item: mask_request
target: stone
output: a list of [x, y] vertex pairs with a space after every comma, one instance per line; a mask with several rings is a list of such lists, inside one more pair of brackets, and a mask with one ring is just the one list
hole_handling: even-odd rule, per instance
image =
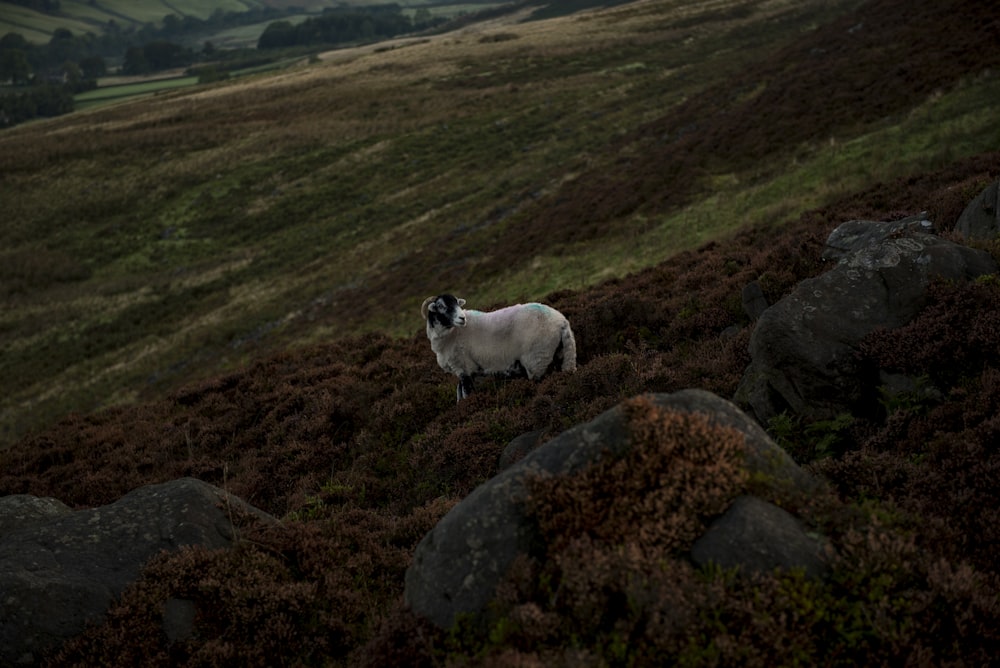
[[[495, 589], [519, 553], [533, 551], [539, 539], [536, 530], [523, 514], [522, 505], [526, 497], [526, 482], [529, 477], [545, 473], [556, 475], [578, 472], [607, 456], [620, 456], [630, 448], [628, 425], [618, 405], [590, 421], [563, 432], [476, 489], [453, 509], [425, 536], [416, 549], [413, 562], [406, 574], [404, 599], [413, 611], [443, 628], [451, 627], [458, 615], [481, 613], [493, 597]], [[771, 440], [759, 425], [730, 402], [706, 391], [692, 389], [669, 394], [648, 395], [656, 405], [680, 412], [699, 413], [708, 416], [711, 424], [734, 428], [744, 433], [747, 452], [747, 468], [781, 484], [807, 490], [817, 489], [820, 483], [796, 465], [787, 454]]]
[[968, 204], [956, 223], [955, 230], [964, 240], [989, 240], [996, 239], [1000, 233], [1000, 180], [990, 184], [975, 198]]
[[726, 569], [736, 568], [748, 573], [769, 573], [777, 569], [802, 569], [808, 577], [821, 578], [828, 569], [824, 557], [825, 543], [817, 537], [810, 536], [800, 521], [782, 508], [754, 496], [746, 495], [737, 498], [726, 512], [711, 524], [705, 534], [694, 543], [691, 550], [692, 560], [703, 567], [713, 563]]
[[[7, 527], [0, 535], [0, 665], [36, 664], [42, 654], [83, 631], [86, 624], [99, 621], [113, 601], [138, 577], [145, 562], [163, 551], [190, 545], [218, 548], [230, 547], [237, 538], [230, 516], [231, 508], [272, 523], [275, 519], [220, 489], [196, 479], [186, 478], [135, 490], [107, 506], [73, 512], [57, 501], [5, 497], [0, 503], [1, 526]], [[187, 621], [182, 607], [169, 611], [167, 630], [182, 638]]]
[[857, 345], [876, 328], [897, 328], [909, 322], [925, 306], [929, 284], [936, 279], [963, 281], [998, 271], [996, 264], [988, 253], [948, 241], [923, 231], [929, 227], [919, 217], [891, 223], [852, 221], [841, 226], [830, 235], [824, 257], [838, 260], [836, 266], [823, 274], [801, 282], [791, 293], [761, 314], [748, 345], [751, 359], [734, 399], [763, 423], [786, 411], [810, 421], [830, 419], [843, 412], [863, 414], [877, 405], [878, 370], [862, 364]]
[[513, 439], [505, 448], [498, 461], [498, 470], [502, 471], [521, 459], [538, 447], [540, 441], [545, 432], [541, 429], [536, 431], [528, 432]]

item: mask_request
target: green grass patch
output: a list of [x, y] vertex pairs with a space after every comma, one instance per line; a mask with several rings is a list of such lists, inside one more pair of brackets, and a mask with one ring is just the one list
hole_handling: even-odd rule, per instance
[[118, 102], [132, 98], [142, 97], [166, 91], [192, 86], [198, 84], [198, 77], [192, 76], [186, 76], [167, 79], [160, 79], [143, 82], [101, 87], [78, 94], [74, 98], [74, 103], [77, 110], [83, 110], [114, 102]]

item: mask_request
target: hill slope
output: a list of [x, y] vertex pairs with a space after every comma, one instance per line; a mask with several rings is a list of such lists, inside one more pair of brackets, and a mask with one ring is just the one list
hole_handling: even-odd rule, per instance
[[[573, 621], [557, 599], [542, 611], [551, 626], [438, 635], [396, 607], [411, 549], [450, 506], [495, 472], [497, 456], [511, 438], [536, 428], [550, 436], [636, 393], [700, 387], [731, 397], [744, 368], [751, 323], [741, 309], [740, 289], [756, 279], [772, 302], [821, 269], [818, 249], [833, 226], [853, 218], [889, 219], [922, 211], [947, 230], [970, 199], [1000, 174], [994, 49], [999, 20], [987, 3], [911, 4], [877, 0], [861, 4], [644, 2], [592, 15], [463, 35], [327, 63], [287, 74], [41, 123], [0, 136], [4, 201], [16, 202], [3, 238], [5, 422], [12, 437], [31, 425], [50, 425], [0, 453], [0, 493], [50, 494], [80, 507], [104, 503], [139, 485], [189, 474], [220, 485], [286, 520], [279, 528], [255, 531], [232, 553], [189, 551], [157, 560], [101, 626], [69, 644], [58, 662], [123, 663], [139, 656], [156, 665], [238, 662], [377, 665], [442, 663], [551, 664], [585, 655], [610, 664], [651, 651], [647, 620], [609, 616], [592, 636], [566, 634]], [[837, 495], [798, 508], [832, 537], [840, 555], [833, 577], [818, 586], [776, 576], [746, 588], [716, 573], [685, 580], [683, 564], [637, 562], [639, 572], [671, 573], [690, 607], [669, 660], [770, 665], [800, 661], [852, 664], [982, 663], [999, 638], [997, 537], [1000, 358], [963, 349], [963, 332], [1000, 323], [1000, 292], [994, 280], [963, 287], [941, 286], [912, 329], [880, 333], [876, 349], [905, 351], [906, 373], [926, 375], [942, 393], [940, 400], [886, 407], [887, 416], [846, 426], [794, 425], [782, 435], [789, 450], [831, 482]], [[415, 314], [421, 297], [449, 288], [481, 305], [541, 296], [570, 316], [582, 347], [578, 373], [490, 386], [456, 407], [451, 380], [437, 369]], [[160, 633], [163, 604], [173, 597], [195, 602], [197, 635], [172, 645]], [[65, 410], [137, 398], [147, 399], [50, 423]], [[872, 23], [900, 33], [892, 41], [860, 34]], [[629, 589], [602, 592], [621, 604]]]
[[[875, 179], [915, 173], [995, 144], [995, 78], [975, 75], [993, 62], [995, 49], [966, 50], [960, 60], [949, 59], [954, 46], [990, 38], [996, 21], [968, 36], [945, 14], [913, 11], [908, 24], [951, 28], [951, 41], [911, 39], [890, 55], [935, 64], [901, 80], [913, 92], [874, 104], [881, 115], [858, 111], [893, 78], [881, 48], [861, 48], [853, 15], [825, 25], [856, 3], [687, 3], [644, 2], [597, 14], [468, 32], [352, 56], [351, 52], [285, 74], [143, 101], [16, 129], [0, 135], [0, 195], [9, 205], [0, 264], [5, 306], [0, 335], [7, 348], [0, 377], [0, 437], [5, 443], [65, 413], [155, 396], [187, 380], [233, 367], [261, 352], [359, 331], [413, 332], [415, 303], [442, 290], [458, 291], [480, 306], [584, 286], [652, 264], [746, 224], [776, 224]], [[778, 96], [765, 128], [788, 128], [763, 148], [747, 129], [761, 113], [756, 104]], [[831, 101], [826, 95], [840, 65], [861, 68], [869, 79]], [[829, 71], [803, 56], [816, 40]], [[821, 90], [780, 101], [790, 86]], [[783, 73], [786, 48], [794, 65]]]

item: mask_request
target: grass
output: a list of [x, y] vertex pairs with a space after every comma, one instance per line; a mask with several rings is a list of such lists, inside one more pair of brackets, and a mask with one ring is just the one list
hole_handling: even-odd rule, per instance
[[196, 85], [199, 77], [190, 76], [165, 79], [159, 79], [151, 81], [118, 85], [105, 86], [79, 94], [74, 97], [74, 105], [76, 110], [81, 111], [112, 102], [154, 94], [164, 91]]
[[[168, 76], [120, 84], [106, 83], [95, 89], [78, 94], [74, 98], [74, 106], [77, 111], [87, 110], [110, 103], [115, 103], [197, 85], [199, 81], [199, 76]], [[301, 58], [292, 58], [231, 71], [228, 75], [235, 77], [272, 72], [300, 62]]]

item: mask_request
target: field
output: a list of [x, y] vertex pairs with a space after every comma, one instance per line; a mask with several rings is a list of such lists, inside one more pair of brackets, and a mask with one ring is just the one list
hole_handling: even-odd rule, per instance
[[108, 85], [76, 95], [73, 102], [76, 110], [80, 111], [112, 102], [150, 95], [169, 90], [195, 85], [199, 81], [197, 76], [181, 76], [134, 83], [115, 85]]
[[234, 0], [214, 0], [210, 2], [178, 1], [166, 3], [161, 0], [102, 0], [100, 4], [79, 0], [61, 0], [59, 15], [50, 15], [7, 2], [0, 2], [0, 35], [10, 32], [19, 32], [29, 41], [35, 43], [46, 43], [57, 28], [67, 28], [77, 35], [88, 32], [99, 33], [104, 25], [112, 21], [123, 27], [137, 27], [147, 23], [157, 23], [169, 14], [191, 15], [201, 19], [208, 18], [215, 10], [230, 11], [246, 11], [249, 7], [265, 5], [263, 2]]
[[[159, 24], [166, 15], [191, 16], [204, 20], [217, 11], [230, 12], [241, 12], [264, 6], [280, 8], [291, 6], [305, 10], [304, 15], [319, 13], [322, 9], [342, 4], [331, 0], [298, 0], [291, 2], [276, 0], [213, 0], [206, 2], [195, 0], [107, 0], [97, 3], [81, 0], [61, 0], [59, 13], [48, 14], [7, 2], [0, 2], [0, 36], [9, 32], [21, 33], [30, 43], [40, 44], [47, 43], [56, 29], [65, 28], [76, 34], [94, 33], [98, 35], [111, 20], [123, 28], [138, 27], [148, 23]], [[433, 15], [450, 17], [463, 12], [471, 12], [502, 3], [474, 2], [455, 4], [416, 0], [399, 4], [414, 11], [426, 5]], [[253, 46], [267, 24], [230, 30], [208, 38], [230, 48]], [[360, 0], [353, 5], [382, 4], [379, 0]]]
[[[194, 75], [184, 75], [178, 71], [163, 73], [157, 77], [108, 77], [102, 80], [98, 88], [78, 94], [74, 98], [75, 110], [80, 111], [111, 103], [123, 101], [196, 85], [199, 83], [199, 77]], [[298, 58], [292, 58], [236, 70], [229, 72], [230, 77], [239, 77], [282, 69], [302, 60]]]
[[[569, 662], [570, 632], [540, 640], [526, 631], [504, 648], [500, 627], [485, 641], [430, 633], [398, 609], [403, 573], [417, 541], [448, 508], [496, 472], [496, 458], [510, 438], [538, 428], [550, 436], [638, 393], [700, 387], [731, 397], [744, 367], [752, 324], [741, 309], [740, 290], [756, 280], [772, 302], [824, 268], [816, 257], [829, 230], [850, 218], [891, 219], [926, 211], [947, 230], [969, 200], [1000, 174], [998, 19], [988, 3], [907, 3], [900, 0], [643, 1], [544, 21], [480, 23], [455, 32], [323, 53], [319, 61], [97, 107], [0, 132], [0, 300], [0, 492], [53, 495], [79, 507], [108, 503], [138, 485], [190, 474], [222, 486], [285, 520], [273, 534], [255, 534], [230, 555], [185, 554], [160, 560], [109, 620], [66, 649], [62, 659], [113, 663], [129, 656], [157, 656], [155, 665], [211, 663], [228, 652], [246, 662], [372, 665], [410, 646], [424, 664], [466, 665], [523, 650], [524, 665]], [[1000, 359], [972, 356], [938, 320], [993, 323], [1000, 299], [995, 281], [939, 293], [920, 329], [887, 340], [912, 353], [913, 375], [938, 373], [944, 349], [965, 375], [949, 377], [939, 406], [914, 405], [843, 432], [839, 449], [815, 459], [815, 430], [795, 424], [783, 435], [791, 452], [826, 475], [849, 510], [822, 516], [846, 556], [863, 554], [863, 576], [842, 563], [829, 590], [782, 580], [700, 612], [701, 634], [671, 657], [698, 666], [744, 645], [758, 651], [746, 665], [822, 662], [824, 645], [844, 650], [832, 663], [977, 662], [997, 629], [995, 546], [995, 445]], [[580, 328], [581, 370], [573, 376], [492, 386], [456, 408], [453, 382], [434, 365], [418, 313], [423, 297], [456, 292], [478, 308], [532, 299], [554, 303]], [[180, 593], [206, 606], [204, 635], [181, 646], [163, 647], [156, 630], [163, 599]], [[609, 633], [573, 640], [610, 666], [623, 638]], [[724, 636], [761, 619], [757, 636]], [[722, 574], [703, 574], [723, 591], [732, 593]], [[252, 621], [243, 615], [246, 599], [259, 603]], [[966, 29], [972, 10], [982, 30]]]

